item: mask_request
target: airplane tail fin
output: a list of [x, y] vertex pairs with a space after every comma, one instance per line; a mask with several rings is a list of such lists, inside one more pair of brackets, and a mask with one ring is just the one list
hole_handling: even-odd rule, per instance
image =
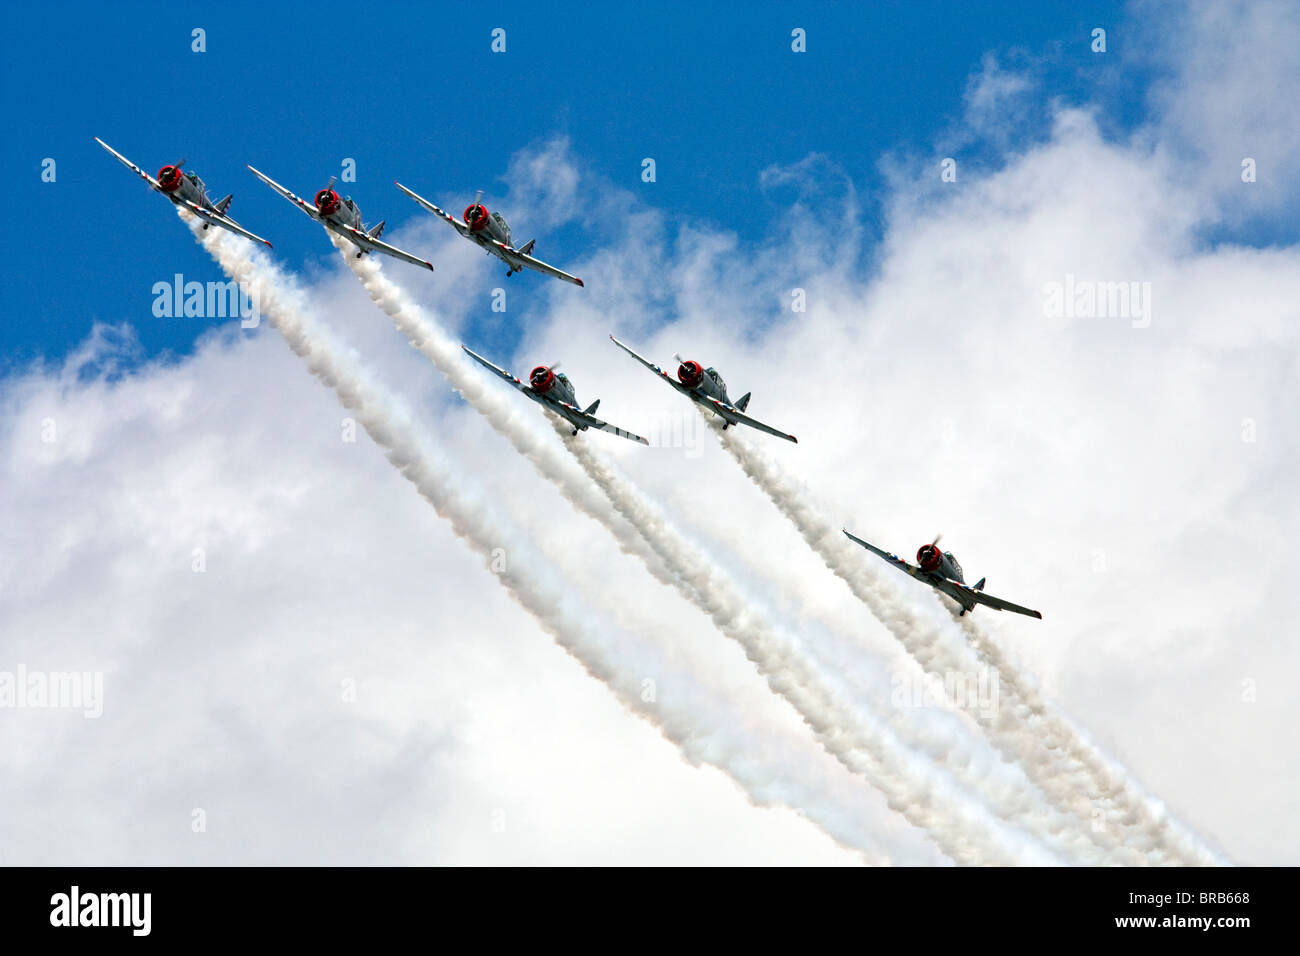
[[224, 215], [232, 202], [233, 194], [230, 194], [215, 204], [215, 208], [218, 213]]
[[735, 408], [741, 412], [745, 411], [749, 402], [752, 393], [747, 393], [739, 399], [735, 404]]
[[582, 411], [586, 415], [593, 415], [600, 404], [600, 400], [598, 399], [589, 406]]
[[536, 239], [531, 239], [516, 251], [523, 255], [530, 255], [535, 243]]
[[386, 222], [382, 220], [367, 232], [367, 236], [372, 239], [378, 239], [381, 235], [385, 227]]
[[[963, 616], [967, 613], [973, 611], [976, 605], [973, 601], [968, 605], [963, 605], [958, 617]], [[977, 583], [972, 586], [972, 590], [978, 591], [982, 591], [986, 582], [986, 578], [981, 578]]]

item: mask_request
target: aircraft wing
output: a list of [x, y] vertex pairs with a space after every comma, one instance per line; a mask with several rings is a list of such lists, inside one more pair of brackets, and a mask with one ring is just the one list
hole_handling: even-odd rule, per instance
[[539, 394], [512, 374], [490, 362], [462, 344], [462, 350], [473, 359], [541, 405], [551, 408], [577, 426], [609, 432], [636, 442], [648, 445], [647, 439], [606, 422], [570, 404], [548, 398]]
[[473, 351], [466, 346], [462, 345], [463, 351], [473, 359], [501, 378], [520, 390], [528, 394], [532, 397], [537, 397], [531, 388], [523, 383], [516, 377], [507, 371], [497, 366]]
[[451, 215], [398, 182], [394, 182], [398, 188], [412, 198], [427, 211], [442, 219], [455, 228], [463, 237], [472, 238], [469, 228], [465, 223]]
[[306, 202], [287, 189], [249, 165], [250, 171], [274, 190], [316, 221], [320, 222], [321, 218], [313, 205]]
[[949, 584], [965, 599], [999, 610], [1006, 610], [1042, 620], [1042, 614], [1038, 611], [1024, 607], [988, 594], [981, 590], [977, 590], [961, 583], [949, 580]]
[[350, 226], [336, 224], [336, 228], [341, 228], [363, 248], [372, 248], [393, 257], [434, 271], [431, 263], [375, 238], [370, 237], [367, 233]]
[[735, 408], [711, 397], [691, 392], [691, 397], [699, 404], [713, 411], [732, 424], [744, 424], [766, 433], [792, 442], [797, 444], [797, 437], [782, 432], [746, 415]]
[[665, 373], [662, 368], [640, 355], [610, 334], [611, 340], [622, 349], [643, 365], [659, 376], [672, 387], [681, 393], [694, 398], [694, 393]]
[[215, 225], [254, 241], [262, 243], [269, 247], [273, 247], [269, 241], [245, 229], [232, 219], [184, 199], [173, 199], [210, 224]]
[[937, 584], [934, 578], [895, 555], [878, 548], [844, 529], [846, 536], [866, 549], [876, 554], [898, 569], [948, 595], [960, 603], [972, 602], [997, 609], [1010, 611], [1041, 619], [1041, 613], [998, 598], [948, 578], [944, 578]]
[[215, 224], [239, 235], [264, 244], [269, 247], [273, 247], [271, 242], [245, 229], [233, 220], [225, 216], [218, 217], [210, 214], [208, 218]]
[[184, 199], [178, 198], [164, 192], [159, 182], [135, 164], [113, 149], [97, 137], [96, 141], [122, 163], [147, 182], [150, 186], [176, 203], [185, 207], [208, 223], [213, 224], [250, 239], [264, 244], [270, 247], [271, 243], [263, 238], [245, 229], [228, 217]]
[[503, 243], [495, 242], [494, 244], [505, 254], [511, 262], [576, 285], [580, 287], [585, 287], [582, 279], [567, 273], [527, 254], [518, 251]]
[[162, 191], [160, 183], [141, 168], [113, 149], [97, 137], [94, 139], [106, 150], [124, 165], [143, 179], [153, 188], [161, 193]]
[[844, 534], [851, 540], [884, 559], [893, 566], [912, 577], [930, 584], [929, 577], [918, 568], [910, 564], [893, 553], [887, 552], [854, 535], [846, 530], [842, 529]]
[[645, 358], [611, 335], [611, 340], [640, 363], [658, 375], [676, 390], [685, 395], [698, 404], [716, 413], [732, 424], [745, 424], [772, 435], [797, 443], [797, 439], [792, 435], [786, 434], [744, 414], [732, 406], [689, 389], [668, 375], [662, 368]]
[[562, 410], [565, 416], [571, 421], [586, 427], [601, 431], [609, 432], [625, 438], [646, 445], [650, 444], [647, 439], [599, 419], [572, 405], [538, 396], [538, 401]]

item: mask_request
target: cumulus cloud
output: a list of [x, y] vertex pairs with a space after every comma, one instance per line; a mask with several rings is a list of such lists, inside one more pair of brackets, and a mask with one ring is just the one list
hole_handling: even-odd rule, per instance
[[[663, 363], [676, 351], [718, 367], [755, 415], [798, 432], [801, 444], [763, 449], [860, 534], [900, 554], [938, 532], [989, 591], [1045, 610], [1042, 623], [977, 612], [999, 647], [1037, 677], [1046, 695], [1191, 826], [1243, 863], [1295, 863], [1300, 834], [1291, 814], [1300, 768], [1290, 736], [1300, 705], [1284, 681], [1300, 661], [1284, 633], [1297, 608], [1285, 552], [1299, 517], [1293, 493], [1298, 249], [1203, 243], [1206, 225], [1269, 216], [1273, 201], [1219, 187], [1212, 169], [1246, 135], [1236, 91], [1269, 84], [1246, 115], [1261, 133], [1284, 125], [1283, 94], [1300, 90], [1283, 59], [1294, 47], [1285, 15], [1241, 9], [1186, 21], [1189, 50], [1217, 65], [1219, 89], [1161, 85], [1146, 126], [1120, 141], [1100, 130], [1095, 108], [1055, 106], [1041, 139], [978, 177], [881, 196], [882, 224], [864, 224], [850, 185], [819, 228], [799, 194], [800, 168], [764, 175], [779, 210], [771, 235], [756, 243], [709, 222], [682, 224], [594, 174], [562, 141], [523, 151], [507, 175], [511, 193], [555, 183], [510, 216], [517, 230], [568, 222], [577, 197], [605, 213], [583, 223], [598, 252], [573, 265], [589, 286], [579, 292], [527, 275], [508, 301], [516, 370], [556, 359], [609, 419], [663, 440], [607, 451], [747, 592], [760, 593], [854, 708], [878, 710], [908, 666], [890, 635], [825, 567], [675, 396], [607, 342], [614, 330]], [[342, 441], [344, 412], [270, 333], [217, 332], [183, 362], [137, 364], [128, 333], [101, 329], [63, 366], [35, 368], [4, 380], [1, 665], [105, 672], [104, 717], [61, 711], [1, 711], [0, 766], [10, 780], [0, 838], [8, 862], [849, 862], [857, 860], [794, 812], [753, 808], [720, 773], [692, 767], [545, 638], [367, 441]], [[465, 484], [498, 504], [599, 611], [624, 628], [657, 620], [674, 666], [708, 675], [706, 705], [774, 765], [791, 761], [770, 792], [797, 807], [802, 786], [833, 794], [881, 857], [920, 864], [941, 859], [933, 847], [815, 745], [792, 749], [802, 726], [698, 610], [655, 580], [536, 476], [399, 337], [347, 270], [332, 264], [315, 278], [323, 311], [378, 374], [410, 397], [416, 421], [468, 467]], [[469, 340], [488, 334], [464, 288], [496, 270], [439, 224], [415, 220], [393, 234], [418, 233], [440, 273], [402, 280]], [[1146, 313], [1054, 315], [1046, 300], [1068, 282], [1149, 286]], [[986, 67], [970, 106], [1033, 94]], [[930, 594], [900, 582], [912, 614], [940, 622], [946, 613]], [[954, 715], [919, 707], [905, 721], [946, 728]], [[1196, 161], [1180, 144], [1199, 120], [1207, 156]], [[1197, 113], [1202, 91], [1227, 103]], [[1284, 130], [1266, 155], [1289, 156]]]
[[[1286, 118], [1294, 105], [1294, 92], [1300, 85], [1300, 60], [1293, 54], [1300, 37], [1300, 8], [1281, 0], [1256, 3], [1236, 0], [1213, 4], [1181, 3], [1169, 6], [1143, 3], [1125, 56], [1130, 62], [1155, 60], [1163, 69], [1149, 96], [1159, 120], [1151, 131], [1151, 142], [1182, 179], [1191, 179], [1211, 201], [1221, 222], [1234, 229], [1263, 220], [1272, 225], [1293, 220], [1297, 195], [1295, 170], [1300, 159], [1300, 130]], [[1253, 182], [1242, 182], [1248, 160]]]

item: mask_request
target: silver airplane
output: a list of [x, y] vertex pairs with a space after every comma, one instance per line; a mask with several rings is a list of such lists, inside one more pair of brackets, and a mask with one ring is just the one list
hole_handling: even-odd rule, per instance
[[594, 414], [600, 403], [599, 399], [583, 410], [576, 405], [576, 395], [573, 385], [565, 374], [556, 372], [558, 365], [539, 366], [530, 372], [529, 383], [525, 384], [508, 372], [462, 345], [463, 350], [473, 359], [509, 383], [539, 404], [558, 415], [572, 426], [572, 435], [576, 436], [580, 430], [591, 428], [602, 431], [610, 432], [633, 441], [648, 445], [647, 439], [595, 418]]
[[659, 367], [642, 356], [611, 335], [613, 342], [646, 367], [654, 372], [675, 389], [723, 419], [723, 430], [733, 425], [744, 424], [769, 434], [797, 443], [797, 437], [782, 432], [744, 414], [752, 393], [747, 393], [733, 403], [728, 396], [725, 382], [715, 369], [702, 367], [700, 363], [675, 356], [679, 363], [676, 382]]
[[227, 230], [270, 247], [272, 243], [245, 229], [226, 214], [234, 194], [215, 202], [208, 197], [205, 184], [196, 173], [181, 170], [186, 160], [161, 167], [156, 179], [95, 136], [97, 142], [124, 165], [143, 179], [156, 191], [167, 197], [176, 205], [184, 207], [204, 221], [205, 230], [211, 225], [216, 225]]
[[351, 242], [358, 248], [357, 258], [376, 251], [434, 271], [431, 263], [379, 240], [385, 226], [385, 220], [367, 230], [362, 220], [360, 209], [350, 197], [340, 197], [333, 187], [337, 177], [331, 177], [327, 185], [315, 195], [314, 204], [309, 204], [250, 165], [249, 169], [266, 184], [324, 227]]
[[973, 587], [965, 584], [961, 566], [951, 552], [941, 552], [937, 546], [941, 535], [918, 549], [916, 558], [918, 566], [911, 565], [894, 554], [887, 552], [844, 530], [844, 534], [851, 540], [884, 559], [893, 566], [955, 600], [962, 608], [959, 617], [973, 610], [977, 604], [1042, 619], [1042, 613], [987, 594], [983, 590], [986, 578], [981, 578]]
[[512, 247], [510, 228], [503, 216], [498, 212], [489, 213], [481, 201], [482, 191], [477, 192], [474, 203], [465, 210], [463, 221], [456, 218], [398, 182], [397, 186], [426, 210], [453, 226], [460, 235], [474, 242], [489, 254], [497, 256], [508, 266], [507, 278], [526, 268], [584, 287], [582, 280], [531, 256], [535, 243], [535, 238], [518, 248]]

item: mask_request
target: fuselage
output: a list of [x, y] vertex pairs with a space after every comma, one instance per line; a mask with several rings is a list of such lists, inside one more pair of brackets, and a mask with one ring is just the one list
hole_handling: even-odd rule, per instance
[[196, 173], [185, 171], [177, 164], [162, 167], [159, 171], [157, 179], [163, 192], [174, 200], [185, 200], [206, 209], [216, 211], [214, 205], [207, 197], [205, 184]]
[[940, 552], [935, 544], [925, 544], [917, 551], [917, 562], [921, 570], [933, 577], [947, 578], [965, 584], [962, 569], [954, 555], [950, 552]]
[[498, 243], [512, 249], [510, 228], [504, 217], [498, 212], [490, 212], [480, 202], [468, 206], [464, 214], [464, 221], [469, 229], [470, 237], [483, 248], [503, 261], [510, 269], [512, 273], [519, 270], [519, 263], [511, 259]]
[[[570, 406], [577, 406], [576, 391], [572, 383], [564, 373], [556, 373], [549, 366], [539, 366], [530, 373], [529, 386], [535, 395], [551, 403], [560, 402]], [[589, 426], [566, 409], [552, 404], [551, 408], [571, 423], [576, 429], [585, 431]]]
[[464, 214], [464, 221], [470, 231], [471, 236], [483, 243], [484, 239], [493, 240], [511, 246], [509, 225], [499, 212], [489, 212], [480, 202], [468, 206]]
[[732, 404], [727, 393], [726, 383], [715, 369], [702, 367], [698, 362], [687, 360], [681, 363], [677, 373], [679, 381], [686, 388], [729, 405]]
[[530, 388], [537, 394], [552, 400], [564, 402], [571, 405], [576, 405], [576, 391], [565, 373], [555, 373], [549, 366], [539, 366], [530, 373], [529, 382]]
[[954, 581], [965, 585], [963, 570], [954, 555], [949, 551], [940, 552], [935, 544], [924, 544], [917, 550], [917, 564], [929, 578], [931, 585], [957, 602], [963, 609], [963, 613], [974, 610], [976, 603], [968, 599], [960, 590], [947, 582]]
[[322, 219], [357, 229], [362, 231], [362, 218], [359, 208], [350, 197], [341, 197], [331, 188], [326, 188], [317, 193], [315, 200], [315, 206]]

